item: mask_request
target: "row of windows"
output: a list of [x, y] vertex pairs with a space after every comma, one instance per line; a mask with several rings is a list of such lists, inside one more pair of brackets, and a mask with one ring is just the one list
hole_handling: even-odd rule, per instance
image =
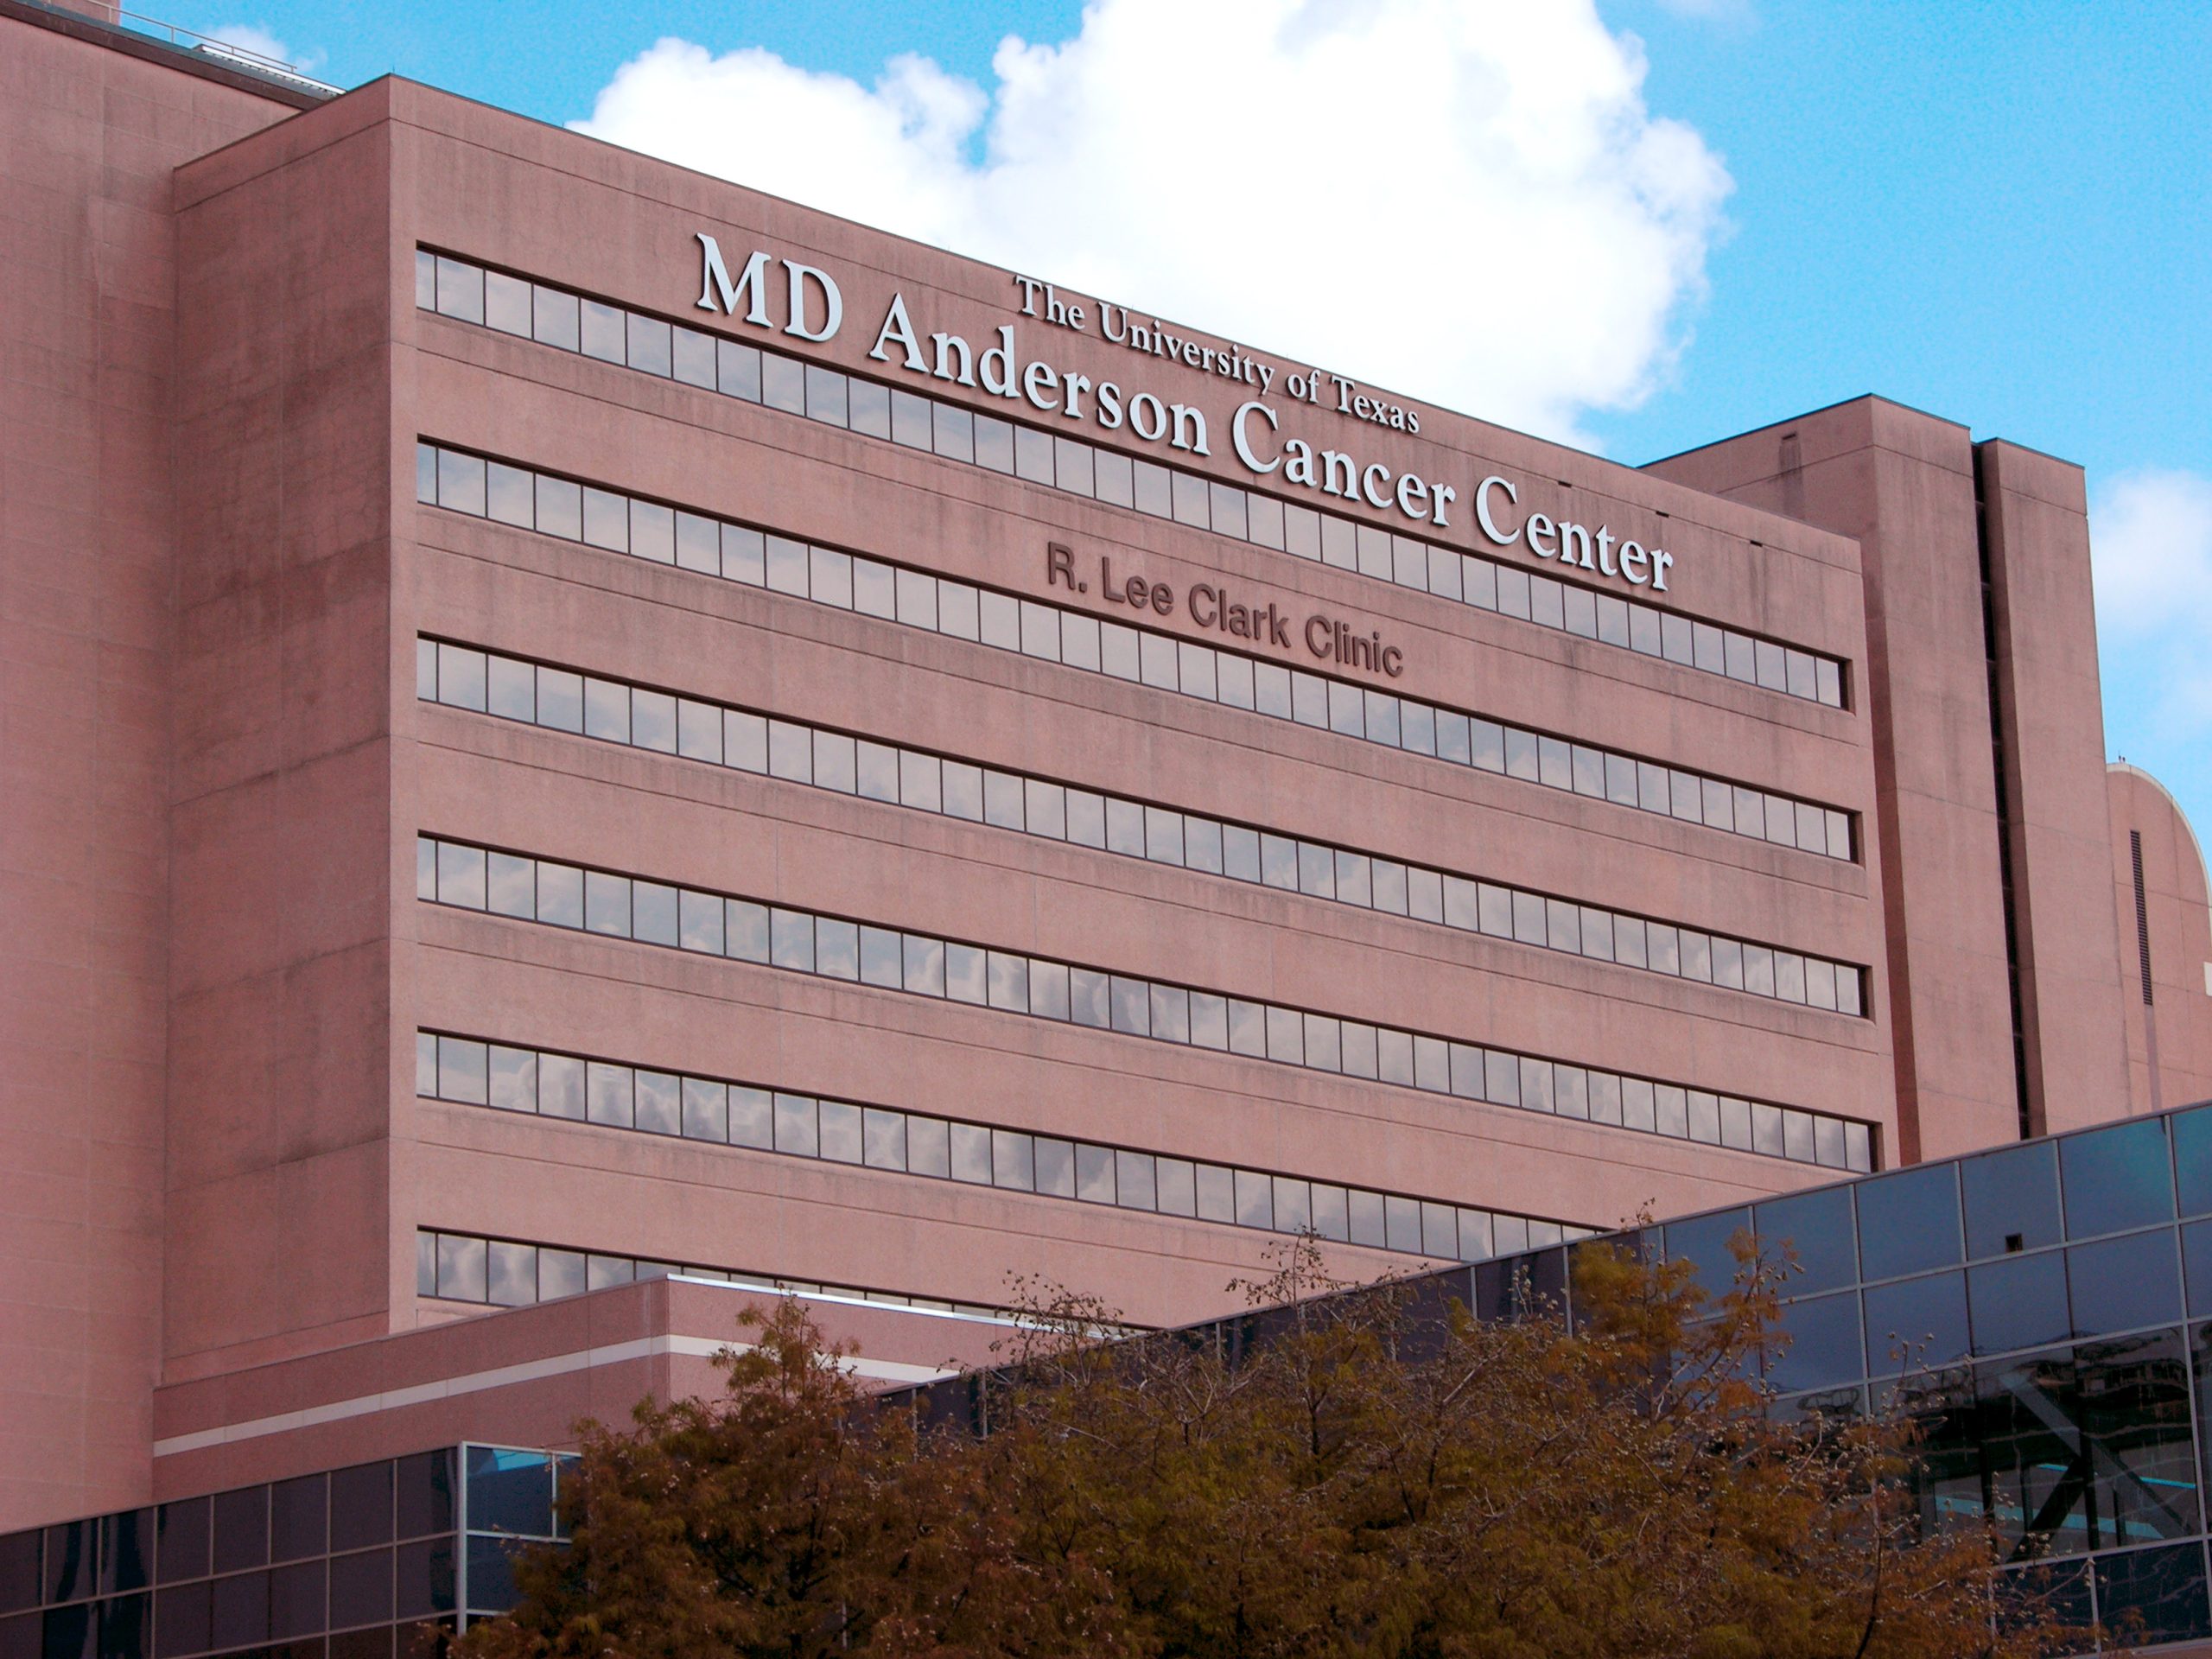
[[389, 1633], [363, 1628], [437, 1617], [454, 1611], [454, 1493], [452, 1452], [438, 1451], [199, 1497], [0, 1537], [0, 1613], [46, 1607], [0, 1620], [0, 1656], [68, 1659], [171, 1659], [313, 1639], [317, 1651], [324, 1631], [353, 1632], [332, 1654], [390, 1656]]
[[1446, 1260], [1474, 1261], [1560, 1242], [1586, 1232], [1552, 1222], [1097, 1144], [448, 1035], [418, 1033], [417, 1094], [468, 1103], [1276, 1232], [1299, 1233]]
[[454, 1522], [450, 1458], [434, 1452], [369, 1464], [0, 1536], [0, 1613], [193, 1580], [452, 1531]]
[[2212, 1107], [2024, 1144], [1670, 1222], [1644, 1236], [1673, 1260], [1688, 1261], [1708, 1289], [1723, 1288], [1737, 1270], [1729, 1240], [1748, 1228], [1765, 1249], [1787, 1243], [1797, 1262], [1783, 1324], [1794, 1338], [1788, 1387], [1813, 1389], [1897, 1372], [1891, 1353], [1899, 1340], [1913, 1344], [1912, 1366], [1936, 1367], [2082, 1338], [2113, 1336], [2212, 1314]]
[[417, 499], [430, 505], [1029, 656], [1736, 834], [1842, 860], [1853, 858], [1851, 824], [1847, 813], [1151, 631], [712, 518], [424, 442], [417, 448]]
[[736, 1270], [543, 1245], [423, 1228], [416, 1232], [417, 1295], [501, 1306], [520, 1306], [646, 1280], [678, 1276], [702, 1279], [781, 1294], [822, 1297], [907, 1307], [978, 1319], [1007, 1321], [1014, 1316], [1007, 1309], [876, 1289], [837, 1286]]
[[1824, 1295], [1801, 1298], [1785, 1306], [1780, 1325], [1791, 1344], [1774, 1386], [1785, 1391], [1825, 1388], [1923, 1369], [1939, 1370], [1964, 1361], [2180, 1322], [2185, 1314], [2212, 1314], [2212, 1223], [2183, 1229], [2179, 1257], [2174, 1229], [2160, 1229]]
[[1873, 1163], [1867, 1124], [1202, 990], [500, 851], [426, 836], [418, 836], [417, 896], [426, 900], [1043, 1018], [1702, 1142], [1831, 1168], [1867, 1170]]
[[2095, 1240], [2164, 1224], [2212, 1216], [2212, 1105], [1900, 1169], [1878, 1179], [1820, 1188], [1746, 1208], [1723, 1209], [1669, 1221], [1662, 1231], [1668, 1256], [1692, 1261], [1707, 1278], [1724, 1284], [1734, 1269], [1726, 1241], [1739, 1230], [1750, 1226], [1762, 1240], [1788, 1239], [1799, 1256], [1801, 1293], [1883, 1281], [1993, 1261], [2014, 1261], [2057, 1244]]
[[1389, 860], [706, 702], [446, 642], [417, 639], [417, 696], [429, 701], [1014, 830], [1667, 975], [1859, 1016], [1864, 1008], [1858, 967]]
[[1720, 676], [1837, 708], [1843, 704], [1842, 671], [1837, 660], [1475, 556], [1401, 537], [1367, 524], [969, 410], [455, 260], [417, 251], [416, 303], [448, 316], [1124, 507]]

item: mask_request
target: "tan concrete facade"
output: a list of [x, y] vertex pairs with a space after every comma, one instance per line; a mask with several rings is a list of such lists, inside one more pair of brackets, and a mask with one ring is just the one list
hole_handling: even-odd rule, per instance
[[[394, 79], [310, 106], [10, 10], [10, 127], [55, 314], [92, 315], [122, 275], [145, 287], [143, 337], [86, 346], [79, 372], [9, 372], [6, 772], [39, 807], [10, 815], [1, 1051], [10, 1058], [0, 1421], [42, 1426], [0, 1459], [0, 1529], [466, 1438], [545, 1444], [645, 1390], [698, 1386], [747, 1292], [663, 1281], [510, 1309], [438, 1293], [436, 1236], [521, 1251], [648, 1273], [672, 1264], [797, 1282], [883, 1380], [980, 1362], [1021, 1275], [1095, 1292], [1147, 1325], [1223, 1313], [1290, 1230], [1173, 1211], [1165, 1171], [1202, 1165], [1320, 1207], [1324, 1188], [1417, 1203], [1416, 1235], [1325, 1245], [1339, 1272], [1364, 1278], [1435, 1260], [1434, 1213], [1549, 1234], [1749, 1199], [1834, 1177], [1847, 1125], [1880, 1168], [2212, 1093], [2203, 869], [2178, 814], [2120, 774], [2107, 803], [2080, 471], [1872, 398], [1636, 470], [1389, 395], [1344, 410], [1328, 367], [1122, 313], [1111, 297], [1054, 293], [1079, 325], [1007, 273]], [[1206, 822], [1530, 896], [1547, 938], [1276, 884], [800, 781], [423, 696], [423, 640], [828, 733]], [[420, 896], [418, 836], [1077, 968], [1302, 1018], [1298, 1062], [910, 992]], [[423, 1033], [845, 1103], [1046, 1144], [1121, 1148], [1145, 1173], [1120, 1204], [912, 1170], [511, 1110], [422, 1083]], [[1073, 445], [1174, 469], [1205, 512], [1154, 513], [643, 367], [668, 323]], [[1202, 676], [1167, 683], [938, 628], [729, 574], [733, 536], [756, 531], [989, 595], [1062, 637], [1141, 612], [1144, 648]], [[719, 575], [423, 498], [421, 444], [595, 491], [723, 525]], [[1294, 669], [1392, 734], [1455, 711], [1506, 730], [1502, 770], [1236, 704], [1211, 688], [1251, 659]], [[527, 280], [647, 342], [611, 360], [419, 302], [422, 258]], [[132, 213], [106, 208], [124, 94], [194, 111], [131, 154]], [[1446, 1080], [1356, 1074], [1355, 1032], [1433, 1039]], [[2158, 1020], [2141, 1019], [2129, 830], [2146, 845]], [[1599, 1076], [1688, 1096], [1687, 1132], [1598, 1107]], [[1240, 527], [1328, 512], [1357, 556], [1306, 557]], [[1461, 1082], [1485, 1053], [1540, 1067], [1547, 1110]], [[1297, 482], [1292, 441], [1352, 458], [1334, 492]], [[1681, 652], [1608, 637], [1624, 600]], [[1230, 602], [1288, 620], [1279, 639], [1226, 632]], [[1469, 557], [1521, 599], [1462, 603]], [[1746, 791], [1806, 829], [1746, 834]], [[759, 254], [759, 285], [718, 302], [702, 235], [734, 285]], [[1008, 341], [1010, 396], [980, 359]], [[1132, 320], [1178, 350], [1133, 350]]]

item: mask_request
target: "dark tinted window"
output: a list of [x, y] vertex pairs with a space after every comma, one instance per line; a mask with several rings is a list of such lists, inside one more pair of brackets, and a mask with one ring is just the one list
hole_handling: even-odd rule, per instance
[[2181, 1232], [2189, 1312], [2193, 1315], [2212, 1313], [2212, 1221], [2185, 1226]]
[[2171, 1120], [2177, 1177], [2183, 1215], [2212, 1215], [2212, 1105], [2174, 1115]]
[[159, 1582], [168, 1583], [206, 1575], [210, 1568], [211, 1500], [202, 1497], [162, 1504], [157, 1513], [157, 1567]]
[[279, 1641], [318, 1632], [325, 1629], [326, 1562], [319, 1559], [297, 1562], [272, 1570], [270, 1575], [270, 1616], [271, 1637]]
[[1954, 1272], [1870, 1288], [1864, 1293], [1867, 1358], [1871, 1374], [1879, 1378], [1923, 1368], [1942, 1366], [1964, 1357], [1968, 1350], [1968, 1329], [1963, 1274]]
[[87, 1519], [46, 1528], [45, 1599], [48, 1603], [72, 1600], [95, 1593], [93, 1574], [94, 1524]]
[[517, 1599], [512, 1557], [517, 1549], [528, 1547], [503, 1539], [471, 1535], [468, 1548], [468, 1598], [472, 1612], [506, 1612]]
[[[1867, 1280], [1886, 1278], [1956, 1263], [1961, 1259], [1960, 1222], [1955, 1166], [1945, 1164], [1909, 1170], [1859, 1183], [1856, 1188], [1862, 1270]], [[1882, 1351], [1870, 1348], [1870, 1360]]]
[[392, 1535], [392, 1465], [386, 1460], [336, 1471], [330, 1477], [330, 1548], [336, 1552], [391, 1541]]
[[0, 1536], [0, 1614], [39, 1606], [41, 1597], [41, 1531], [32, 1530]]
[[2171, 1217], [2175, 1210], [2170, 1154], [2163, 1119], [2147, 1119], [2066, 1137], [2059, 1143], [2068, 1234], [2076, 1238], [2117, 1231]]
[[114, 1598], [101, 1603], [98, 1647], [102, 1659], [146, 1659], [150, 1651], [151, 1618], [151, 1592], [143, 1592]]
[[264, 1564], [267, 1560], [267, 1489], [260, 1485], [216, 1495], [213, 1500], [213, 1561], [216, 1573]]
[[1769, 1385], [1779, 1393], [1818, 1389], [1858, 1381], [1865, 1373], [1861, 1345], [1861, 1325], [1858, 1294], [1850, 1292], [1791, 1302], [1782, 1309], [1778, 1329], [1789, 1344], [1770, 1356], [1766, 1375]]
[[296, 1560], [325, 1553], [328, 1548], [327, 1477], [320, 1473], [274, 1484], [270, 1491], [271, 1560], [277, 1561]]
[[2089, 1589], [2090, 1573], [2087, 1561], [2043, 1563], [1996, 1575], [1997, 1612], [2000, 1625], [2006, 1632], [2063, 1627], [2087, 1630], [2094, 1622]]
[[2178, 1321], [2181, 1317], [2181, 1296], [2172, 1231], [2164, 1230], [2074, 1248], [2067, 1251], [2075, 1335], [2091, 1336]]
[[519, 1536], [550, 1537], [553, 1532], [551, 1462], [548, 1454], [482, 1446], [468, 1447], [468, 1526], [472, 1531], [502, 1532]]
[[95, 1659], [94, 1640], [97, 1634], [96, 1604], [86, 1602], [70, 1606], [48, 1609], [44, 1616], [41, 1648], [42, 1659]]
[[219, 1649], [258, 1645], [268, 1639], [269, 1590], [267, 1572], [253, 1572], [217, 1580], [213, 1583], [212, 1618], [213, 1642]]
[[333, 1629], [388, 1621], [392, 1616], [393, 1551], [379, 1548], [356, 1554], [334, 1556], [329, 1563], [329, 1618]]
[[[394, 1659], [394, 1631], [391, 1626], [356, 1630], [344, 1634], [333, 1634], [328, 1642], [328, 1659]], [[410, 1644], [401, 1651], [409, 1659], [419, 1659], [410, 1634]]]
[[1567, 1253], [1563, 1248], [1532, 1253], [1519, 1259], [1533, 1307], [1540, 1313], [1555, 1315], [1565, 1305], [1567, 1288]]
[[156, 1592], [156, 1659], [171, 1659], [207, 1650], [212, 1644], [212, 1586], [205, 1580], [181, 1586], [165, 1587]]
[[1750, 1230], [1751, 1219], [1748, 1209], [1735, 1209], [1667, 1224], [1663, 1230], [1667, 1258], [1671, 1262], [1688, 1260], [1694, 1268], [1694, 1281], [1715, 1300], [1727, 1294], [1734, 1282], [1738, 1268], [1729, 1243], [1737, 1234]]
[[2052, 1252], [1986, 1262], [1968, 1270], [1968, 1287], [1974, 1350], [1979, 1354], [2001, 1353], [2065, 1340], [2071, 1333], [2063, 1254]]
[[99, 1523], [100, 1536], [99, 1550], [101, 1593], [139, 1590], [150, 1584], [153, 1561], [154, 1510], [149, 1507], [105, 1517]]
[[1978, 1260], [2021, 1249], [2034, 1249], [2062, 1241], [2056, 1147], [2044, 1141], [1964, 1160], [1960, 1166], [1968, 1260]]
[[1783, 1281], [1779, 1288], [1783, 1295], [1805, 1294], [1838, 1288], [1856, 1281], [1858, 1267], [1851, 1192], [1847, 1187], [1838, 1186], [1804, 1192], [1758, 1205], [1755, 1222], [1763, 1253], [1772, 1253], [1785, 1243], [1796, 1255], [1799, 1271]]
[[40, 1613], [35, 1611], [13, 1617], [0, 1618], [0, 1659], [41, 1659], [43, 1620]]
[[438, 1532], [449, 1532], [454, 1527], [452, 1452], [441, 1450], [400, 1459], [396, 1467], [397, 1535], [403, 1539]]
[[448, 1537], [429, 1539], [400, 1547], [396, 1553], [396, 1611], [403, 1620], [454, 1611], [455, 1580], [453, 1541]]
[[2101, 1622], [2125, 1641], [2143, 1645], [2212, 1636], [2212, 1609], [2208, 1609], [2202, 1549], [2192, 1545], [2180, 1548], [2131, 1552], [2099, 1559], [2094, 1565]]

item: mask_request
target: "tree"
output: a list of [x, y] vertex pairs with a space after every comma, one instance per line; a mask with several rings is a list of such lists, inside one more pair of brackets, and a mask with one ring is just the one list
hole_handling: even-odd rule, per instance
[[860, 1649], [899, 1656], [1419, 1659], [2007, 1659], [2088, 1646], [2027, 1605], [1995, 1618], [1993, 1539], [1978, 1529], [1924, 1533], [1907, 1486], [1910, 1433], [1899, 1421], [1780, 1418], [1757, 1382], [1785, 1265], [1750, 1260], [1728, 1294], [1708, 1300], [1681, 1265], [1648, 1267], [1613, 1246], [1582, 1246], [1574, 1257], [1575, 1327], [1539, 1304], [1515, 1321], [1478, 1322], [1425, 1281], [1351, 1288], [1327, 1281], [1309, 1242], [1246, 1291], [1248, 1314], [1217, 1327], [1100, 1341], [1110, 1309], [1027, 1287], [1027, 1319], [998, 1369], [973, 1382], [965, 1421], [926, 1429], [914, 1397], [865, 1397], [793, 1301], [750, 1322], [753, 1345], [726, 1357], [723, 1398], [639, 1406], [629, 1432], [586, 1426], [569, 1509], [572, 1543], [524, 1560], [514, 1614], [471, 1627], [461, 1659], [740, 1655], [789, 1659]]

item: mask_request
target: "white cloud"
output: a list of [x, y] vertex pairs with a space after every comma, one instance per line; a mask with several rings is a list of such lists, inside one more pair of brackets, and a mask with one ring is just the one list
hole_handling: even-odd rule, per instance
[[1588, 0], [1532, 5], [1503, 0], [1091, 0], [1077, 38], [1054, 46], [1002, 41], [988, 92], [913, 56], [893, 60], [873, 86], [802, 70], [759, 48], [721, 54], [667, 38], [620, 69], [578, 130], [1404, 392], [1550, 435], [1573, 437], [1584, 412], [1634, 406], [1663, 378], [1684, 342], [1683, 311], [1698, 299], [1731, 180], [1695, 130], [1645, 109], [1639, 42], [1606, 31]]
[[2184, 635], [2202, 645], [2212, 630], [2212, 480], [2183, 471], [2148, 469], [2120, 476], [2100, 489], [2091, 513], [2094, 583], [2100, 632], [2111, 639], [2125, 641], [2170, 635]]
[[2113, 747], [2152, 769], [2181, 798], [2196, 822], [2212, 828], [2212, 766], [2207, 766], [2208, 741], [2212, 741], [2212, 479], [2184, 471], [2146, 469], [2118, 477], [2098, 490], [2090, 505], [2093, 576], [2109, 740]]
[[208, 34], [207, 39], [262, 59], [268, 60], [308, 73], [321, 67], [324, 54], [319, 52], [296, 56], [288, 46], [263, 24], [232, 23], [219, 28]]

